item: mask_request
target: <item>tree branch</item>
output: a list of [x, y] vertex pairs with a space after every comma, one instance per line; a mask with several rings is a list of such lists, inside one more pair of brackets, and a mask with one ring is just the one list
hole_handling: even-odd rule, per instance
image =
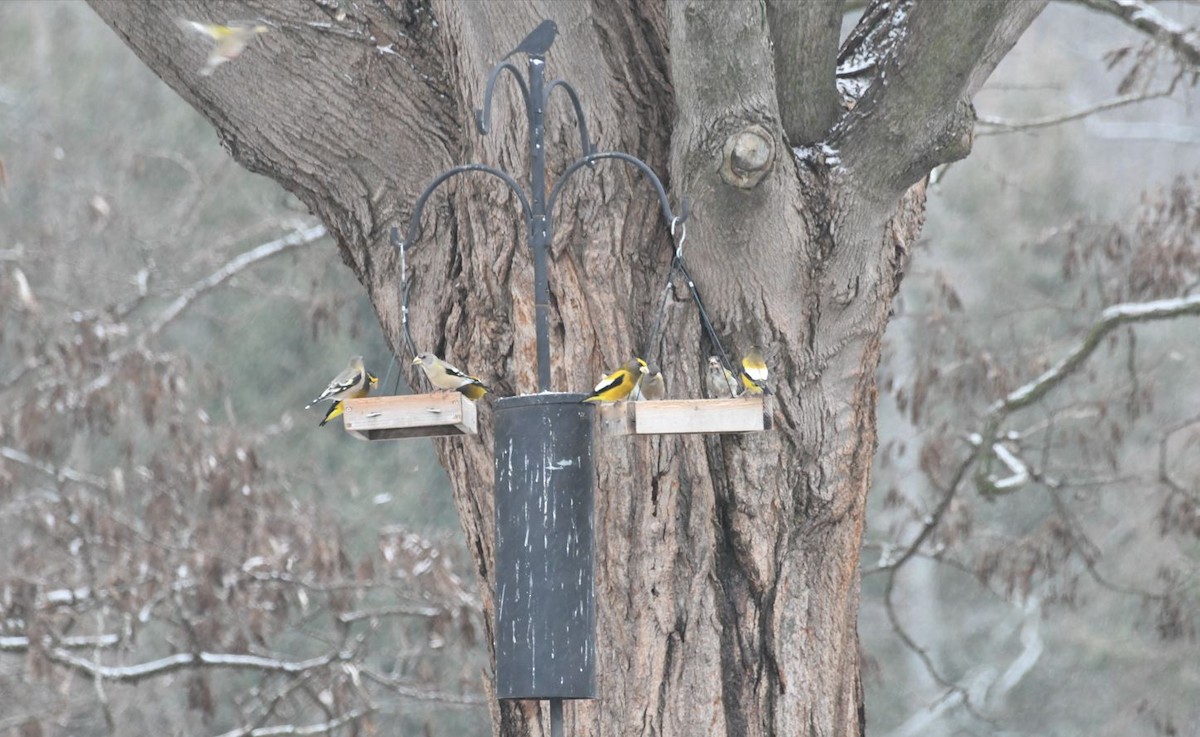
[[301, 673], [340, 661], [349, 660], [353, 654], [350, 650], [335, 651], [323, 656], [302, 661], [288, 661], [253, 655], [203, 652], [191, 653], [179, 653], [144, 663], [127, 666], [107, 666], [88, 659], [77, 657], [60, 646], [46, 652], [47, 659], [88, 677], [117, 682], [136, 683], [146, 679], [166, 675], [185, 668], [222, 668], [292, 674]]
[[[109, 648], [117, 646], [122, 641], [118, 634], [102, 634], [100, 635], [86, 635], [66, 637], [55, 639], [48, 636], [43, 638], [42, 642], [45, 647], [57, 647], [65, 650]], [[29, 638], [24, 636], [8, 636], [0, 638], [0, 652], [27, 652], [30, 646]]]
[[1147, 35], [1171, 49], [1187, 66], [1200, 67], [1200, 35], [1167, 17], [1143, 0], [1069, 0], [1102, 13], [1114, 16], [1126, 24]]
[[1189, 298], [1168, 299], [1142, 303], [1130, 303], [1111, 306], [1104, 310], [1099, 321], [1070, 353], [1036, 379], [1014, 390], [993, 404], [988, 411], [989, 415], [996, 416], [1005, 415], [1035, 403], [1079, 368], [1082, 363], [1090, 356], [1109, 332], [1125, 324], [1175, 318], [1188, 315], [1200, 315], [1200, 294]]
[[328, 734], [362, 718], [373, 712], [378, 708], [363, 706], [322, 722], [301, 726], [291, 724], [255, 727], [243, 727], [224, 733], [218, 737], [272, 737], [278, 735], [311, 735]]
[[1044, 7], [1048, 0], [975, 0], [971, 2], [915, 3], [901, 23], [893, 16], [894, 32], [901, 36], [894, 52], [883, 62], [875, 81], [855, 108], [837, 128], [831, 143], [840, 150], [843, 165], [869, 182], [875, 182], [886, 196], [897, 196], [939, 164], [963, 158], [970, 152], [973, 136], [974, 114], [970, 101], [1004, 55]]
[[1151, 93], [1141, 93], [1125, 95], [1107, 100], [1070, 112], [1022, 121], [1011, 121], [980, 116], [976, 123], [987, 128], [975, 134], [980, 137], [1018, 132], [1050, 127], [1085, 118], [1098, 113], [1154, 99], [1170, 96], [1173, 92], [1173, 87]]
[[767, 15], [773, 47], [776, 89], [782, 125], [791, 145], [807, 145], [823, 139], [839, 115], [840, 102], [836, 86], [836, 57], [844, 0], [808, 0], [802, 3], [791, 0], [767, 0]]
[[102, 491], [107, 490], [107, 483], [100, 477], [65, 466], [57, 467], [39, 460], [20, 450], [6, 446], [0, 446], [0, 458], [4, 458], [36, 470], [60, 482], [65, 480], [87, 485]]
[[148, 341], [172, 323], [197, 300], [240, 272], [258, 263], [297, 247], [310, 244], [324, 237], [327, 233], [325, 225], [317, 224], [255, 247], [237, 256], [209, 275], [188, 287], [149, 325], [138, 336], [133, 342], [110, 353], [106, 359], [113, 367], [88, 383], [71, 404], [78, 407], [93, 394], [110, 384], [115, 375], [116, 365], [135, 350], [144, 350]]

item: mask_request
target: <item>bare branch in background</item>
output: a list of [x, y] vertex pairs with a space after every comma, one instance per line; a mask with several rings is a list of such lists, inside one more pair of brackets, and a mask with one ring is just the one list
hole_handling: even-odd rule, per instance
[[148, 679], [166, 675], [185, 668], [207, 668], [245, 670], [289, 674], [298, 674], [352, 658], [354, 653], [349, 650], [338, 650], [319, 657], [301, 661], [291, 661], [244, 654], [200, 652], [194, 653], [179, 653], [143, 663], [125, 666], [107, 666], [100, 663], [73, 655], [64, 648], [55, 648], [47, 652], [48, 659], [88, 677], [114, 682], [135, 683]]
[[37, 460], [23, 451], [6, 446], [0, 446], [0, 457], [7, 459], [38, 471], [58, 481], [70, 481], [87, 485], [102, 491], [107, 490], [107, 483], [100, 477], [65, 466], [59, 467]]
[[1167, 17], [1149, 3], [1142, 0], [1069, 0], [1076, 3], [1119, 19], [1126, 24], [1147, 35], [1174, 51], [1190, 67], [1200, 67], [1200, 36], [1194, 31]]
[[1021, 121], [979, 116], [977, 120], [977, 126], [982, 126], [986, 129], [977, 131], [976, 136], [992, 136], [1045, 128], [1083, 119], [1095, 114], [1155, 99], [1168, 97], [1174, 92], [1174, 84], [1170, 88], [1150, 93], [1142, 93], [1125, 95], [1088, 106], [1072, 112]]
[[[144, 350], [148, 341], [177, 319], [195, 301], [239, 273], [250, 267], [287, 251], [313, 243], [324, 237], [327, 232], [324, 225], [318, 224], [255, 247], [232, 259], [211, 274], [188, 287], [152, 322], [128, 345], [109, 354], [107, 362], [116, 366], [125, 357], [137, 350]], [[97, 391], [109, 385], [114, 377], [115, 368], [102, 374], [87, 384], [74, 400], [72, 406], [78, 406]]]

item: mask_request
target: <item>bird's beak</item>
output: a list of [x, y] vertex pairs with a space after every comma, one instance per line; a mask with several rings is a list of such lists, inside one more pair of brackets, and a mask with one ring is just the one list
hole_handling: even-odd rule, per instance
[[373, 385], [377, 383], [378, 381], [378, 377], [368, 374], [368, 378], [369, 382]]
[[415, 357], [411, 363], [413, 364], [411, 365], [417, 365], [421, 363], [421, 361], [420, 357]]

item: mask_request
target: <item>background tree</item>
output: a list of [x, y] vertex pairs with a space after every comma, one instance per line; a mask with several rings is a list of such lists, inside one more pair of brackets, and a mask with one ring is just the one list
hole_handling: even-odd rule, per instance
[[[1019, 4], [873, 4], [841, 47], [841, 101], [833, 72], [840, 4], [676, 3], [647, 9], [551, 7], [564, 35], [549, 61], [580, 88], [602, 148], [631, 150], [670, 175], [676, 193], [694, 197], [687, 256], [731, 344], [766, 343], [781, 383], [776, 432], [767, 437], [612, 442], [600, 459], [602, 703], [578, 711], [580, 733], [649, 729], [664, 734], [842, 732], [862, 729], [856, 632], [858, 556], [874, 437], [875, 367], [890, 304], [924, 209], [923, 176], [935, 165], [966, 154], [974, 121], [966, 103], [1038, 8]], [[524, 130], [516, 123], [481, 141], [465, 131], [488, 66], [540, 18], [489, 5], [392, 7], [326, 3], [263, 7], [180, 5], [177, 12], [113, 2], [96, 7], [159, 74], [214, 123], [237, 160], [282, 182], [324, 219], [395, 343], [397, 265], [383, 238], [431, 174], [458, 160], [481, 159], [522, 167]], [[560, 216], [552, 277], [559, 314], [556, 384], [576, 390], [643, 341], [669, 252], [651, 200], [636, 177], [606, 168], [575, 184]], [[506, 194], [474, 182], [460, 187], [439, 212], [429, 213], [417, 259], [418, 342], [520, 391], [533, 387], [528, 263]], [[441, 445], [477, 567], [486, 581], [490, 550], [490, 439], [486, 420], [483, 438]], [[244, 56], [205, 81], [194, 76], [204, 54], [199, 45], [180, 51], [173, 18], [202, 14], [229, 18], [266, 16], [278, 25]], [[705, 351], [689, 303], [671, 304], [662, 352], [675, 393], [698, 395]], [[720, 165], [729, 140], [768, 155], [731, 161], [736, 173], [765, 175], [745, 192], [721, 178]], [[560, 162], [572, 154], [573, 126], [565, 116], [552, 129]], [[932, 478], [977, 459], [968, 449], [959, 463], [945, 446], [940, 465], [921, 460]], [[518, 733], [534, 714], [515, 706], [497, 718]], [[910, 549], [924, 555], [932, 534], [921, 532]], [[897, 521], [899, 543], [914, 542]]]

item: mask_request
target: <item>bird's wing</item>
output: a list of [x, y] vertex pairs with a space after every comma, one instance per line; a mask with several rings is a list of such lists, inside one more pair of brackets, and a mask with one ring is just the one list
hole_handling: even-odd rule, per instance
[[364, 381], [364, 372], [354, 367], [349, 367], [341, 372], [333, 379], [322, 393], [307, 406], [311, 407], [314, 404], [329, 398], [334, 398], [354, 388]]
[[630, 373], [625, 369], [621, 369], [603, 378], [593, 389], [592, 395], [599, 395], [617, 388], [621, 386], [627, 379]]

